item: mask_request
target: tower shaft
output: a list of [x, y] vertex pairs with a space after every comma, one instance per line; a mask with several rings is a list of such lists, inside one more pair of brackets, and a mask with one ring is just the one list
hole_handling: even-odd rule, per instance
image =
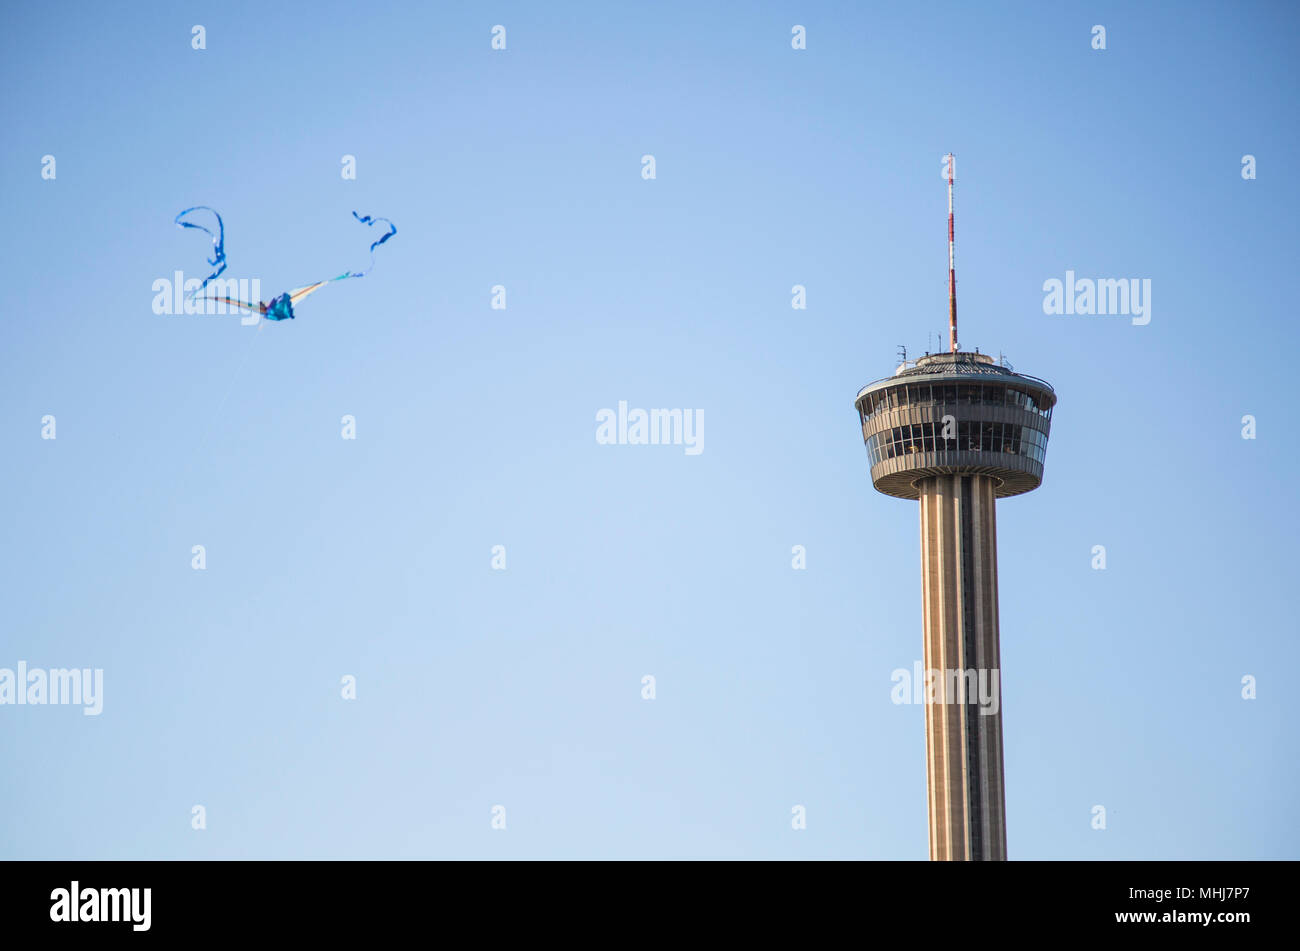
[[1006, 860], [1006, 847], [996, 548], [995, 480], [983, 474], [938, 474], [918, 481], [922, 559], [925, 669], [937, 679], [934, 701], [926, 703], [930, 858], [934, 860]]

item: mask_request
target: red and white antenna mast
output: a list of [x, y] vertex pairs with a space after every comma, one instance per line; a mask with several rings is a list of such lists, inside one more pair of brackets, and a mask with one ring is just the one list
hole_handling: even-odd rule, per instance
[[949, 261], [949, 312], [950, 352], [958, 352], [958, 346], [955, 282], [955, 251], [953, 201], [954, 168], [955, 162], [953, 154], [949, 153], [946, 157], [946, 164], [948, 191], [948, 239]]

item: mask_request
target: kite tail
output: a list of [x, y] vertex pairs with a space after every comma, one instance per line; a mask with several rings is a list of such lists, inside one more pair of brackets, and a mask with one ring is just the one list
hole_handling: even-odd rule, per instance
[[389, 219], [369, 215], [363, 216], [354, 211], [353, 216], [361, 223], [370, 227], [379, 222], [383, 222], [388, 225], [388, 231], [370, 245], [370, 264], [364, 271], [356, 272], [349, 270], [338, 276], [328, 280], [333, 281], [351, 278], [365, 277], [374, 266], [376, 248], [384, 243], [396, 234], [397, 230]]
[[[206, 288], [207, 284], [224, 272], [227, 266], [227, 260], [224, 248], [224, 225], [220, 215], [215, 210], [208, 206], [194, 206], [183, 211], [176, 216], [175, 223], [180, 227], [200, 230], [212, 236], [213, 242], [213, 256], [208, 259], [208, 264], [216, 268], [203, 282], [200, 288], [187, 294], [187, 298]], [[191, 222], [182, 220], [188, 213], [200, 210], [211, 211], [216, 219], [218, 231], [214, 232], [205, 226]]]

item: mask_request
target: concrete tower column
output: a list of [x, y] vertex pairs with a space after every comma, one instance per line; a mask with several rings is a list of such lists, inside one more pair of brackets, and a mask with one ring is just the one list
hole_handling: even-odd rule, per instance
[[[920, 511], [925, 670], [938, 672], [934, 702], [926, 703], [930, 858], [934, 860], [1006, 860], [1006, 848], [996, 549], [995, 479], [980, 474], [942, 474], [918, 480]], [[996, 706], [981, 707], [978, 691], [979, 683], [995, 686]], [[955, 671], [967, 690], [964, 700], [955, 690]]]

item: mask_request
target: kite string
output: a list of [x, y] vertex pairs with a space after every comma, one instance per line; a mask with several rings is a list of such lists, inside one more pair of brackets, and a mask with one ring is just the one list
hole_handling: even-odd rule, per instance
[[218, 404], [195, 449], [196, 456], [201, 452], [212, 429], [215, 425], [225, 404], [249, 359], [255, 341], [265, 326], [265, 321], [259, 321], [257, 329], [251, 336], [249, 342], [245, 347], [243, 356], [222, 397]]

